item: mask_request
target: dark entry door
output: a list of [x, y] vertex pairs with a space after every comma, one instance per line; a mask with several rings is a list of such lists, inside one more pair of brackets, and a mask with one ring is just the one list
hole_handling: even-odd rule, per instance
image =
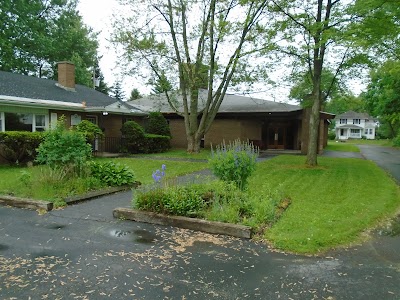
[[286, 128], [284, 127], [269, 127], [268, 132], [268, 149], [285, 149], [286, 141]]

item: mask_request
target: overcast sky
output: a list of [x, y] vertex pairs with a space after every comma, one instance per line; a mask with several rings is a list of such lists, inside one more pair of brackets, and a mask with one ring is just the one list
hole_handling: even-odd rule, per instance
[[112, 24], [113, 13], [117, 13], [120, 8], [116, 0], [79, 0], [78, 9], [85, 23], [97, 32], [99, 32], [98, 40], [99, 42], [99, 55], [103, 57], [100, 62], [100, 67], [103, 74], [108, 85], [111, 87], [118, 78], [122, 79], [122, 86], [127, 97], [129, 97], [130, 93], [133, 88], [137, 88], [142, 93], [148, 93], [148, 88], [140, 82], [135, 82], [135, 80], [126, 76], [121, 76], [121, 71], [116, 60], [117, 54], [112, 44], [108, 42], [112, 29], [111, 22]]
[[[144, 81], [140, 81], [128, 76], [122, 76], [121, 70], [117, 65], [124, 62], [117, 62], [117, 55], [113, 45], [108, 40], [112, 31], [112, 24], [113, 14], [119, 15], [123, 9], [116, 0], [79, 0], [78, 9], [85, 23], [96, 31], [100, 33], [98, 37], [99, 45], [99, 55], [103, 57], [100, 62], [100, 67], [107, 83], [111, 87], [118, 78], [122, 80], [122, 86], [128, 99], [133, 88], [137, 88], [142, 94], [150, 94], [150, 87], [145, 85]], [[288, 101], [288, 97], [290, 86], [283, 87], [272, 91], [261, 93], [251, 94], [252, 97], [281, 102], [295, 103]], [[350, 89], [352, 89], [354, 94], [358, 95], [363, 87], [358, 80], [349, 84]]]

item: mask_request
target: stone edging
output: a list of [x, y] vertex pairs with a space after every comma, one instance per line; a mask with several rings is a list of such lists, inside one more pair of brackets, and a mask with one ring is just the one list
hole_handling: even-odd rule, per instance
[[131, 220], [139, 222], [150, 223], [154, 224], [171, 226], [217, 234], [222, 234], [242, 238], [251, 238], [251, 227], [242, 225], [210, 221], [199, 219], [176, 216], [169, 216], [156, 213], [125, 208], [115, 208], [112, 215], [116, 218]]
[[[17, 197], [0, 195], [0, 204], [6, 205], [14, 207], [30, 209], [43, 209], [50, 212], [53, 208], [53, 203], [48, 201], [42, 200], [38, 200], [27, 198], [21, 198]], [[131, 189], [136, 187], [140, 185], [140, 182], [135, 182], [133, 185], [116, 187], [112, 187], [87, 193], [86, 194], [69, 197], [63, 199], [66, 203], [68, 205], [88, 200], [93, 198]]]
[[94, 198], [105, 195], [112, 194], [117, 192], [124, 191], [137, 187], [137, 185], [133, 185], [135, 186], [128, 186], [112, 187], [100, 190], [89, 192], [85, 194], [74, 196], [68, 197], [63, 199], [67, 204], [68, 205], [74, 204]]
[[21, 198], [9, 196], [5, 196], [1, 195], [0, 198], [0, 204], [7, 205], [9, 206], [23, 208], [32, 209], [36, 210], [37, 209], [43, 209], [47, 211], [49, 211], [53, 209], [53, 203], [51, 202], [39, 200], [30, 199], [26, 198]]

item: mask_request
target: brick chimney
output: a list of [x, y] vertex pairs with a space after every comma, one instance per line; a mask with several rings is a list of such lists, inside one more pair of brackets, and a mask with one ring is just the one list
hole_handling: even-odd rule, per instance
[[73, 63], [71, 62], [66, 61], [62, 61], [57, 63], [58, 65], [58, 84], [67, 89], [75, 90], [75, 67]]

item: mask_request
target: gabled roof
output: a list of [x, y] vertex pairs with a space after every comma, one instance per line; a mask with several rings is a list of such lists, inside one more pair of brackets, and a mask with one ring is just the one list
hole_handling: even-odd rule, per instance
[[349, 111], [342, 114], [336, 116], [336, 119], [368, 119], [373, 120], [373, 117], [370, 116], [366, 113], [360, 113], [352, 111]]
[[88, 87], [81, 85], [75, 85], [75, 90], [71, 91], [60, 86], [57, 81], [29, 76], [8, 72], [0, 71], [0, 102], [9, 105], [23, 105], [53, 108], [60, 108], [68, 110], [77, 110], [97, 112], [108, 111], [106, 112], [115, 113], [141, 115], [146, 115], [147, 112], [125, 102], [123, 102]]
[[[226, 94], [218, 112], [221, 113], [227, 113], [270, 112], [288, 112], [301, 111], [302, 109], [300, 106], [266, 100], [250, 97], [241, 96], [230, 94]], [[134, 105], [137, 107], [145, 109], [150, 109], [155, 111], [159, 111], [163, 113], [172, 113], [174, 112], [168, 103], [165, 94], [160, 94], [158, 95], [153, 95], [140, 99], [127, 102]], [[180, 111], [183, 107], [182, 102], [182, 96], [175, 93], [171, 93], [171, 96], [175, 104]], [[207, 97], [207, 91], [202, 89], [199, 93], [199, 108], [204, 107]]]
[[81, 104], [82, 102], [86, 102], [86, 107], [99, 106], [103, 107], [111, 104], [117, 101], [117, 100], [93, 89], [82, 85], [75, 85], [75, 91], [69, 91], [56, 85], [57, 81], [13, 73], [0, 71], [0, 97], [5, 96], [43, 100], [48, 100]]

